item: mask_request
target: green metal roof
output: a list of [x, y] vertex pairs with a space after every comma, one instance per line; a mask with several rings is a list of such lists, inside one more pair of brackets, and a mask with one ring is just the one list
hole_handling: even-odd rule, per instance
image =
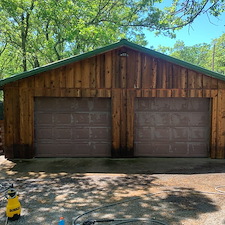
[[7, 78], [3, 79], [0, 80], [0, 87], [4, 86], [6, 84], [28, 77], [53, 69], [63, 66], [67, 64], [79, 61], [84, 59], [89, 58], [102, 53], [118, 48], [124, 46], [138, 51], [157, 58], [182, 66], [209, 76], [225, 81], [225, 75], [211, 71], [193, 64], [180, 60], [164, 54], [158, 52], [130, 42], [124, 39], [122, 39], [122, 40], [113, 44], [103, 47], [99, 48], [95, 50], [68, 58], [59, 61], [40, 67], [36, 68], [32, 70], [17, 74]]

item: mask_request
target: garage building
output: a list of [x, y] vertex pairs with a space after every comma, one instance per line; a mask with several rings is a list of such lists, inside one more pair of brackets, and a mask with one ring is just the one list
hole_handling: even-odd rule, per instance
[[200, 157], [225, 158], [225, 76], [143, 47], [125, 40], [104, 47], [19, 74], [13, 76], [0, 81], [0, 86], [4, 93], [5, 158], [61, 157]]

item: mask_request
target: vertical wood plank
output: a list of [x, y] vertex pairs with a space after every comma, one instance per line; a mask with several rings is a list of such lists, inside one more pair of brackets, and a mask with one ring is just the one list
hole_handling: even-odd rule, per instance
[[110, 51], [106, 53], [105, 54], [105, 83], [104, 87], [107, 88], [111, 88], [112, 86], [112, 58], [111, 51]]
[[163, 75], [163, 65], [161, 60], [157, 60], [157, 70], [156, 83], [156, 87], [157, 89], [161, 89], [163, 85], [164, 80], [165, 82], [165, 77], [163, 77], [164, 73]]
[[121, 148], [120, 146], [121, 152], [121, 156], [125, 156], [126, 154], [127, 146], [127, 134], [126, 136], [127, 128], [127, 97], [126, 95], [127, 93], [125, 89], [124, 88], [121, 92], [121, 102], [120, 113], [121, 117], [120, 132], [120, 138]]
[[181, 89], [172, 89], [171, 96], [174, 97], [181, 97], [181, 92], [182, 94]]
[[152, 60], [150, 60], [151, 58], [143, 54], [142, 57], [142, 65], [141, 63], [142, 68], [141, 87], [144, 88], [149, 88], [150, 86], [150, 80], [152, 65]]
[[173, 78], [172, 80], [173, 75], [172, 64], [168, 62], [166, 62], [166, 82], [167, 80], [166, 88], [168, 89], [172, 89], [173, 87], [173, 82], [172, 84]]
[[179, 84], [180, 88], [185, 89], [188, 87], [187, 82], [187, 69], [185, 68], [181, 68], [180, 71], [180, 86]]
[[76, 62], [74, 65], [74, 87], [77, 88], [81, 88], [82, 84], [81, 75], [81, 64], [80, 62]]
[[217, 154], [217, 133], [218, 127], [217, 129], [218, 119], [218, 114], [217, 116], [218, 108], [218, 96], [216, 95], [215, 97], [211, 99], [211, 133], [210, 150], [210, 154], [211, 158], [216, 158]]
[[120, 134], [121, 116], [121, 95], [121, 91], [118, 89], [113, 89], [112, 92], [112, 156], [115, 157], [120, 155]]
[[45, 72], [45, 87], [50, 88], [54, 88], [55, 86], [55, 75], [53, 70], [52, 70]]
[[19, 125], [20, 129], [19, 134], [20, 132], [20, 144], [25, 145], [23, 144], [27, 144], [27, 140], [29, 135], [29, 131], [28, 126], [29, 126], [28, 121], [28, 114], [29, 108], [28, 103], [29, 105], [28, 95], [28, 91], [26, 89], [20, 88], [19, 92], [19, 96], [20, 114], [20, 123]]
[[101, 86], [101, 58], [99, 54], [97, 57], [96, 55], [96, 88], [100, 88]]
[[34, 90], [32, 89], [28, 89], [28, 127], [29, 133], [28, 137], [27, 144], [29, 147], [29, 154], [26, 156], [29, 158], [31, 158], [35, 156], [34, 147], [34, 96]]
[[141, 97], [142, 96], [141, 91], [142, 90], [138, 89], [136, 91], [136, 97]]
[[214, 78], [211, 78], [211, 89], [218, 89], [218, 79]]
[[127, 153], [126, 155], [131, 157], [132, 156], [134, 155], [134, 112], [135, 114], [134, 110], [135, 92], [135, 90], [128, 90], [127, 93], [127, 113], [126, 111], [127, 117], [127, 133], [126, 131], [127, 137], [127, 145], [126, 143], [127, 149]]
[[136, 75], [137, 77], [136, 70], [137, 66], [136, 57], [136, 52], [132, 51], [133, 50], [128, 50], [127, 53], [128, 54], [127, 59], [127, 88], [135, 88], [136, 84], [135, 83], [136, 78], [135, 80]]
[[200, 73], [196, 73], [195, 78], [195, 87], [193, 88], [198, 89], [202, 89], [203, 85], [203, 75]]
[[196, 89], [189, 89], [188, 92], [188, 97], [196, 97]]
[[190, 70], [188, 70], [188, 88], [191, 89], [195, 88], [195, 75], [196, 75], [194, 71]]
[[162, 73], [161, 75], [162, 77], [162, 83], [161, 88], [166, 89], [167, 85], [167, 66], [166, 62], [162, 61], [162, 66], [161, 64], [162, 68], [161, 74]]
[[66, 88], [74, 88], [74, 66], [71, 64], [70, 64], [66, 66]]
[[100, 55], [100, 88], [105, 88], [105, 54], [101, 54], [103, 55]]
[[141, 58], [141, 53], [138, 52], [137, 54], [136, 61], [136, 68], [135, 72], [136, 70], [135, 74], [137, 74], [133, 77], [135, 77], [135, 81], [134, 88], [141, 88], [141, 77], [142, 71], [141, 62], [142, 56]]
[[181, 83], [180, 80], [180, 74], [179, 67], [176, 65], [172, 65], [172, 88], [176, 89], [181, 87], [180, 86], [179, 84]]
[[55, 76], [54, 81], [54, 87], [52, 88], [59, 88], [60, 84], [60, 75], [61, 73], [60, 68], [56, 68], [58, 69], [53, 70], [54, 74], [54, 78]]
[[201, 88], [206, 89], [210, 89], [211, 87], [211, 82], [212, 84], [211, 79], [211, 77], [205, 75], [204, 74], [202, 78], [203, 80], [203, 87]]
[[96, 60], [97, 62], [96, 57], [92, 57], [90, 60], [90, 88], [96, 88]]
[[66, 67], [64, 66], [60, 68], [59, 73], [59, 82], [60, 88], [65, 88], [66, 86]]
[[37, 88], [41, 88], [45, 87], [45, 83], [44, 79], [45, 73], [43, 73], [36, 75], [34, 78], [34, 87]]
[[156, 84], [157, 76], [158, 75], [157, 72], [158, 64], [158, 60], [154, 58], [150, 60], [149, 59], [149, 64], [151, 69], [150, 72], [151, 73], [150, 78], [150, 87], [147, 88], [152, 88], [152, 89], [156, 88]]
[[121, 81], [120, 81], [121, 83], [120, 87], [122, 88], [126, 88], [127, 78], [127, 57], [125, 56], [121, 56], [120, 59], [120, 73]]
[[205, 98], [211, 98], [211, 90], [209, 89], [203, 89], [202, 92], [202, 96]]
[[217, 135], [218, 139], [217, 146], [218, 146], [217, 151], [217, 158], [223, 159], [225, 156], [225, 100], [224, 102], [225, 94], [225, 90], [219, 90], [218, 93], [218, 131]]
[[82, 93], [82, 97], [90, 97], [90, 89], [82, 89], [81, 92]]
[[225, 89], [225, 81], [219, 80], [218, 81], [218, 89]]
[[5, 139], [5, 154], [7, 158], [13, 158], [14, 156], [13, 146], [16, 144], [19, 144], [19, 131], [20, 117], [19, 98], [19, 94], [18, 87], [9, 88], [5, 87], [4, 90], [4, 115], [8, 115], [4, 117], [4, 121]]
[[84, 59], [86, 60], [81, 61], [81, 76], [82, 84], [82, 88], [89, 88], [90, 86], [90, 68], [89, 59]]

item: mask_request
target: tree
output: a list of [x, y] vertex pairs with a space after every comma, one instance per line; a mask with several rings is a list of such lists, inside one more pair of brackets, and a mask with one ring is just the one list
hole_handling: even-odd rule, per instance
[[211, 65], [211, 69], [220, 73], [221, 73], [225, 74], [225, 58], [224, 54], [225, 50], [225, 34], [224, 34], [219, 37], [220, 38], [214, 39], [211, 43], [211, 49], [209, 53], [209, 61], [208, 59], [209, 65]]
[[166, 35], [173, 36], [175, 30], [193, 22], [196, 17], [202, 13], [210, 13], [217, 17], [224, 9], [224, 1], [199, 0], [171, 0], [171, 5], [165, 7], [161, 7], [162, 0], [67, 0], [1, 0], [0, 5], [0, 76], [6, 76], [31, 69], [54, 61], [90, 50], [119, 40], [122, 38], [126, 38], [132, 41], [143, 45], [147, 44], [143, 33], [143, 29], [147, 29], [153, 32], [160, 32]]
[[198, 44], [191, 46], [186, 46], [184, 42], [182, 41], [176, 41], [176, 42], [172, 48], [167, 47], [159, 46], [158, 51], [163, 52], [161, 53], [166, 53], [171, 56], [187, 62], [189, 62], [196, 65], [210, 69], [210, 66], [208, 62], [209, 51], [211, 50], [211, 45], [209, 44], [204, 43]]
[[181, 41], [177, 41], [172, 48], [168, 47], [160, 46], [157, 50], [163, 53], [165, 53], [176, 58], [186, 61], [191, 63], [208, 69], [217, 72], [224, 74], [225, 74], [225, 54], [224, 56], [225, 48], [225, 34], [224, 34], [219, 37], [220, 38], [215, 39], [209, 44], [204, 43], [198, 44], [191, 46], [187, 46]]

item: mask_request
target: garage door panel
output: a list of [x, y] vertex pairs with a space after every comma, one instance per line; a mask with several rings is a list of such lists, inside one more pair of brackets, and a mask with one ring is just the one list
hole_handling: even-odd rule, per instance
[[53, 136], [52, 128], [45, 128], [43, 127], [41, 128], [35, 132], [37, 134], [35, 135], [37, 140], [42, 140], [42, 141], [46, 140], [50, 140], [54, 137]]
[[35, 98], [35, 141], [36, 157], [78, 157], [109, 156], [111, 151], [111, 106], [109, 98], [103, 98], [99, 99], [93, 98], [39, 98]]
[[135, 156], [151, 156], [174, 157], [206, 157], [209, 149], [209, 132], [210, 122], [209, 99], [197, 98], [142, 98], [137, 98], [135, 105], [135, 133], [134, 137], [135, 147]]
[[176, 98], [178, 99], [171, 99], [169, 100], [170, 106], [170, 111], [173, 112], [185, 112], [189, 111], [188, 109], [189, 107], [189, 103], [187, 99], [182, 99]]
[[167, 125], [171, 123], [170, 115], [169, 113], [165, 113], [159, 112], [160, 113], [156, 113], [152, 115], [154, 117], [156, 126], [163, 126]]
[[93, 106], [92, 111], [95, 112], [102, 112], [109, 111], [111, 109], [111, 105], [109, 101], [106, 101], [102, 102], [101, 99], [99, 99], [95, 98], [93, 102]]
[[185, 112], [181, 112], [179, 113], [176, 112], [172, 113], [167, 113], [171, 115], [171, 126], [182, 127], [186, 126], [186, 128], [189, 124], [189, 117], [187, 113]]
[[73, 140], [81, 140], [79, 139], [87, 140], [88, 142], [89, 138], [89, 128], [85, 127], [86, 128], [73, 128], [73, 137], [72, 135]]
[[164, 128], [166, 127], [156, 127], [151, 129], [153, 130], [152, 134], [153, 138], [152, 138], [148, 140], [155, 141], [159, 141], [166, 142], [170, 141], [170, 128], [168, 127]]
[[135, 133], [136, 141], [144, 141], [142, 142], [146, 141], [150, 141], [148, 140], [154, 138], [152, 137], [152, 133], [151, 129], [145, 128], [143, 128], [139, 127], [141, 128], [136, 128]]
[[176, 142], [172, 144], [171, 153], [174, 157], [183, 157], [188, 156], [188, 151], [186, 150], [190, 147], [188, 147], [188, 143], [186, 142]]
[[149, 107], [150, 105], [149, 109], [153, 112], [161, 112], [170, 111], [170, 108], [171, 106], [166, 99], [161, 99], [160, 104], [158, 101], [154, 101], [150, 102]]
[[110, 119], [108, 114], [106, 113], [101, 113], [97, 112], [99, 113], [90, 113], [90, 124], [95, 124], [95, 126], [100, 126], [104, 125], [108, 124], [106, 125], [110, 126]]
[[110, 133], [108, 128], [90, 128], [90, 136], [91, 136], [93, 140], [104, 140], [102, 141], [109, 139], [111, 134]]
[[88, 99], [85, 99], [84, 98], [75, 100], [76, 102], [75, 101], [75, 106], [74, 110], [77, 112], [88, 112], [92, 109], [90, 109], [90, 105]]
[[95, 143], [92, 151], [92, 156], [99, 157], [107, 157], [111, 156], [111, 150], [110, 152], [111, 144], [107, 143]]
[[54, 130], [54, 136], [56, 141], [59, 140], [69, 140], [67, 141], [71, 140], [72, 136], [72, 129], [70, 128], [57, 128], [55, 129]]
[[73, 122], [75, 126], [80, 126], [78, 125], [82, 126], [84, 125], [89, 126], [89, 113], [85, 113], [84, 112], [80, 113], [74, 113], [73, 116]]
[[137, 102], [137, 104], [135, 106], [135, 110], [141, 112], [145, 111], [149, 111], [150, 107], [150, 102], [144, 101], [146, 102], [142, 101], [141, 101]]
[[60, 124], [64, 125], [66, 124], [70, 125], [72, 121], [71, 114], [72, 113], [56, 113], [54, 116], [54, 123], [56, 124]]
[[136, 119], [135, 120], [135, 125], [139, 124], [141, 126], [146, 126], [144, 125], [149, 124], [149, 126], [154, 126], [155, 124], [156, 118], [155, 120], [155, 115], [151, 113], [146, 113], [148, 114], [144, 113], [140, 112], [140, 113], [135, 115]]
[[38, 119], [37, 117], [37, 121], [36, 122], [40, 125], [49, 125], [53, 124], [54, 119], [52, 114], [48, 113], [40, 113]]
[[208, 139], [208, 132], [209, 134], [208, 130], [205, 129], [205, 127], [192, 127], [190, 128], [189, 129], [189, 137], [190, 141], [207, 141]]
[[156, 153], [154, 152], [155, 148], [153, 147], [154, 146], [148, 143], [144, 143], [142, 142], [140, 143], [135, 143], [134, 148], [135, 146], [135, 152], [136, 154], [134, 155], [139, 156], [152, 156]]
[[208, 121], [209, 123], [208, 116], [209, 115], [206, 115], [201, 112], [192, 112], [191, 115], [191, 120], [189, 121], [189, 125], [192, 126], [208, 126]]
[[74, 156], [85, 156], [87, 157], [91, 155], [91, 148], [89, 143], [77, 143], [75, 144], [71, 145], [73, 144], [71, 144], [70, 152], [68, 152], [69, 155]]
[[207, 152], [204, 150], [207, 149], [207, 144], [204, 142], [192, 142], [194, 143], [189, 143], [189, 154], [194, 156], [201, 157], [207, 157]]
[[155, 142], [153, 145], [155, 153], [157, 156], [162, 155], [168, 155], [170, 151], [171, 146], [166, 143], [158, 142], [159, 143]]
[[189, 111], [194, 112], [204, 112], [209, 111], [209, 104], [206, 104], [205, 101], [201, 101], [197, 98], [192, 98], [190, 102], [189, 100], [189, 106], [188, 104], [189, 108], [188, 106]]
[[176, 128], [171, 128], [171, 135], [173, 136], [170, 138], [176, 142], [177, 141], [184, 141], [188, 140], [188, 138], [189, 132], [188, 132], [186, 127], [174, 127]]

